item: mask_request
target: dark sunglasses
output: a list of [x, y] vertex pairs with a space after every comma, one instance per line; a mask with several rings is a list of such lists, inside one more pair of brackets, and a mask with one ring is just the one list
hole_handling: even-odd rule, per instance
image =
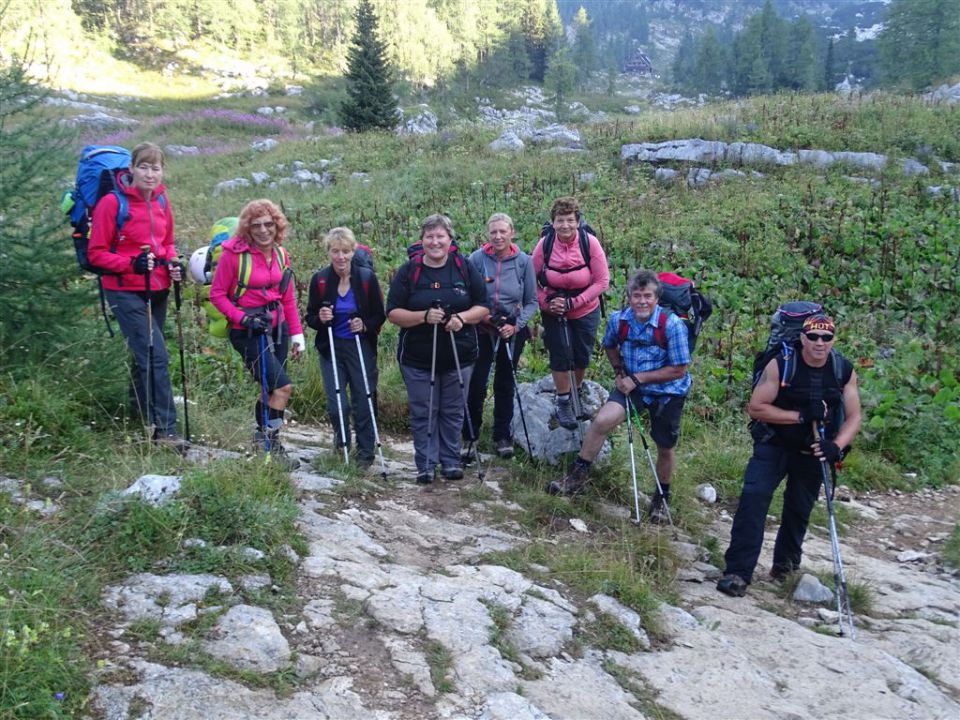
[[821, 339], [825, 343], [833, 341], [835, 335], [831, 334], [827, 334], [809, 333], [803, 333], [809, 341], [816, 342]]

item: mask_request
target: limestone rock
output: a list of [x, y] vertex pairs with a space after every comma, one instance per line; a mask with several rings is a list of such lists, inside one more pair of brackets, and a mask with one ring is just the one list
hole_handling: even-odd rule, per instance
[[218, 621], [212, 632], [212, 639], [202, 642], [205, 651], [239, 669], [262, 673], [275, 672], [287, 666], [290, 660], [290, 647], [269, 610], [247, 605], [237, 605], [229, 609]]
[[233, 587], [225, 578], [214, 575], [171, 574], [162, 576], [149, 573], [143, 573], [129, 577], [124, 583], [107, 587], [102, 594], [102, 602], [105, 607], [119, 613], [128, 621], [151, 619], [159, 620], [162, 625], [176, 626], [194, 620], [197, 616], [197, 605], [211, 590], [224, 594], [233, 593]]
[[565, 645], [573, 639], [573, 628], [576, 623], [576, 618], [572, 613], [546, 600], [528, 594], [525, 598], [519, 614], [515, 617], [507, 634], [509, 641], [520, 651], [534, 658], [543, 658], [557, 656]]
[[793, 593], [793, 601], [812, 603], [831, 603], [835, 598], [833, 591], [822, 584], [819, 579], [812, 575], [804, 573], [801, 577]]
[[489, 148], [495, 152], [518, 152], [523, 150], [525, 145], [522, 139], [512, 130], [507, 130], [496, 139], [490, 143]]
[[272, 689], [252, 690], [234, 681], [212, 677], [200, 671], [168, 667], [136, 660], [131, 669], [140, 677], [132, 684], [102, 685], [93, 691], [92, 704], [105, 720], [127, 720], [132, 717], [169, 720], [236, 720], [240, 718], [256, 718], [260, 720], [288, 720], [292, 718], [309, 718], [313, 720], [342, 720], [346, 718], [363, 718], [367, 720], [390, 720], [393, 716], [386, 712], [365, 707], [358, 694], [351, 689], [352, 681], [346, 677], [334, 677], [317, 686], [280, 699]]
[[140, 477], [129, 487], [123, 491], [123, 495], [138, 495], [142, 501], [148, 504], [157, 506], [166, 503], [179, 493], [181, 477], [164, 475], [147, 474]]
[[614, 618], [633, 635], [643, 649], [650, 649], [650, 640], [642, 625], [642, 620], [636, 612], [624, 606], [612, 597], [602, 594], [597, 594], [589, 598], [589, 602], [593, 603], [600, 611]]

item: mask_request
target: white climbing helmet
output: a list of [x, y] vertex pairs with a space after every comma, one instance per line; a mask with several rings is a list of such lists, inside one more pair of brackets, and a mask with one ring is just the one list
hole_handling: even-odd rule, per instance
[[198, 284], [206, 284], [210, 282], [212, 275], [208, 270], [208, 263], [207, 259], [209, 250], [209, 246], [203, 246], [192, 253], [189, 262], [189, 272], [192, 279]]

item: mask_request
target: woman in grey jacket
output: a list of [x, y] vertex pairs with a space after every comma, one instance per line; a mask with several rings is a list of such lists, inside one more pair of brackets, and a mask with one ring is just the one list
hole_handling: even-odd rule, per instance
[[514, 452], [511, 428], [513, 418], [514, 372], [524, 345], [529, 335], [528, 324], [537, 309], [536, 279], [531, 258], [513, 243], [515, 232], [512, 219], [504, 213], [494, 213], [487, 222], [488, 242], [469, 256], [468, 262], [477, 269], [484, 281], [490, 314], [478, 328], [479, 352], [470, 383], [467, 405], [474, 435], [470, 437], [469, 425], [464, 421], [463, 436], [468, 443], [464, 461], [473, 461], [472, 449], [479, 436], [485, 398], [492, 365], [497, 364], [494, 379], [494, 415], [493, 438], [497, 453], [501, 458], [510, 458]]

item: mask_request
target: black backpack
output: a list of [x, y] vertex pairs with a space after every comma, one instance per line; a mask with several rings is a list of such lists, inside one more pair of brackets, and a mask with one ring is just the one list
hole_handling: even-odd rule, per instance
[[[782, 355], [784, 359], [782, 375], [780, 379], [780, 387], [788, 387], [792, 382], [797, 366], [796, 358], [799, 351], [799, 339], [803, 324], [807, 318], [824, 312], [821, 304], [810, 301], [791, 301], [780, 304], [775, 313], [771, 316], [770, 331], [765, 348], [756, 353], [753, 364], [752, 386], [756, 387], [760, 380], [764, 370], [771, 360]], [[829, 357], [838, 386], [842, 384], [842, 359], [839, 353], [832, 350]]]
[[[556, 233], [551, 222], [545, 222], [541, 230], [541, 236], [543, 240], [543, 264], [537, 275], [537, 283], [544, 288], [548, 288], [546, 273], [548, 269], [558, 273], [565, 274], [590, 266], [590, 246], [588, 234], [597, 237], [597, 233], [578, 212], [578, 237], [581, 255], [583, 259], [583, 264], [567, 269], [560, 270], [549, 266], [549, 260], [556, 241]], [[599, 298], [602, 317], [606, 317], [605, 296], [602, 292]], [[575, 296], [587, 288], [583, 288], [579, 290], [567, 291], [567, 296]]]

